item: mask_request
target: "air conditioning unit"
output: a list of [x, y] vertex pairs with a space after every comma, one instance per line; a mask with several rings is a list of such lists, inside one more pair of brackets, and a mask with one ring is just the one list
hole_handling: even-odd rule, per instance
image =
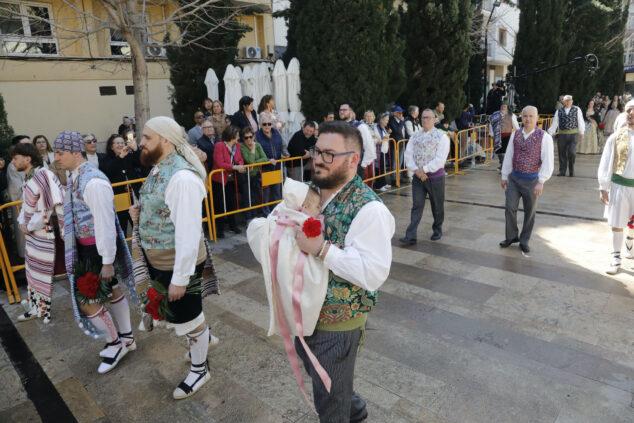
[[155, 43], [151, 43], [147, 45], [147, 56], [152, 57], [163, 57], [166, 55], [166, 51], [162, 44]]
[[245, 47], [244, 48], [244, 57], [248, 59], [261, 59], [262, 57], [261, 51], [260, 47], [252, 46], [247, 46]]

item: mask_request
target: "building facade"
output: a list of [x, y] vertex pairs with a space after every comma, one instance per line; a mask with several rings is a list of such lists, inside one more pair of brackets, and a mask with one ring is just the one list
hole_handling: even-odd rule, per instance
[[[16, 133], [31, 135], [44, 134], [50, 139], [63, 130], [69, 129], [95, 133], [101, 142], [118, 128], [123, 116], [134, 117], [134, 91], [129, 47], [122, 35], [103, 26], [108, 16], [100, 0], [84, 0], [78, 3], [83, 8], [79, 11], [62, 0], [30, 1], [0, 0], [0, 92], [4, 98], [9, 121]], [[147, 51], [150, 103], [150, 114], [171, 116], [169, 70], [161, 42], [166, 34], [177, 30], [166, 19], [178, 7], [175, 1], [150, 0], [138, 3], [149, 25]], [[239, 18], [254, 29], [240, 41], [237, 62], [268, 60], [267, 48], [274, 45], [271, 0], [235, 2], [256, 7], [262, 12]]]
[[624, 38], [624, 60], [625, 82], [625, 90], [634, 93], [634, 3], [630, 2], [628, 18], [626, 25], [626, 30]]
[[482, 7], [482, 13], [483, 25], [486, 29], [488, 33], [487, 58], [487, 92], [494, 82], [500, 80], [504, 80], [509, 67], [512, 63], [515, 49], [517, 34], [519, 30], [519, 18], [520, 12], [518, 4], [519, 0], [508, 0], [504, 1], [484, 0]]

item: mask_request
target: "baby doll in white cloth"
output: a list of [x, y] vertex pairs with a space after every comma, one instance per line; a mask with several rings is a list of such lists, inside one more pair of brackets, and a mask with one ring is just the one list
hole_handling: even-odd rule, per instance
[[[287, 178], [283, 186], [283, 199], [266, 218], [254, 218], [247, 228], [247, 239], [255, 257], [261, 265], [270, 308], [270, 322], [268, 336], [275, 334], [282, 335], [277, 308], [279, 299], [281, 311], [291, 336], [298, 336], [297, 319], [293, 310], [292, 296], [294, 287], [298, 290], [301, 283], [299, 276], [303, 274], [303, 286], [301, 286], [301, 316], [303, 336], [311, 336], [314, 330], [326, 295], [329, 272], [321, 260], [311, 255], [304, 254], [297, 245], [295, 237], [297, 230], [303, 230], [310, 237], [309, 232], [315, 233], [324, 231], [321, 216], [321, 199], [317, 191], [303, 183]], [[273, 265], [277, 269], [278, 295], [274, 294]]]

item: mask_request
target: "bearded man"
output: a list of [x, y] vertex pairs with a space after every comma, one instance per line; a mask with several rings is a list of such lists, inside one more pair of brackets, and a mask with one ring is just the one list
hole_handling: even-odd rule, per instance
[[357, 128], [345, 122], [337, 121], [324, 123], [320, 128], [319, 138], [311, 153], [315, 169], [312, 182], [320, 191], [325, 228], [325, 232], [319, 236], [308, 238], [300, 229], [296, 237], [299, 248], [307, 254], [311, 254], [321, 259], [329, 270], [328, 291], [313, 335], [303, 338], [307, 345], [331, 379], [330, 391], [325, 387], [300, 341], [296, 337], [295, 348], [313, 382], [314, 403], [321, 422], [359, 422], [367, 417], [366, 402], [353, 392], [354, 365], [359, 344], [365, 333], [365, 326], [368, 314], [377, 301], [378, 289], [388, 277], [392, 258], [391, 241], [395, 228], [394, 218], [382, 201], [362, 180], [356, 173], [363, 147], [362, 136]]
[[150, 278], [161, 284], [167, 292], [169, 313], [165, 317], [169, 327], [173, 327], [178, 336], [186, 336], [190, 346], [191, 367], [189, 373], [173, 392], [173, 399], [181, 399], [192, 395], [210, 379], [207, 354], [211, 338], [202, 308], [202, 299], [199, 288], [207, 254], [202, 231], [202, 202], [206, 195], [204, 182], [206, 171], [185, 138], [178, 123], [169, 117], [158, 116], [147, 121], [143, 130], [141, 143], [142, 149], [140, 159], [143, 166], [154, 166], [140, 191], [139, 205], [130, 208], [130, 215], [134, 224], [138, 226], [142, 250], [147, 261]]

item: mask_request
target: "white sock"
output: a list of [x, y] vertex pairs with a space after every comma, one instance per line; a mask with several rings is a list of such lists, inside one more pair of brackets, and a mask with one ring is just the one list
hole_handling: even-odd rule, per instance
[[131, 328], [130, 313], [129, 305], [127, 299], [123, 293], [121, 296], [115, 299], [111, 300], [110, 305], [112, 313], [116, 320], [119, 327], [120, 332], [126, 334], [131, 332]]
[[187, 385], [192, 386], [201, 375], [193, 370], [199, 371], [206, 368], [206, 359], [209, 341], [209, 329], [206, 324], [203, 329], [197, 332], [191, 333], [186, 335], [190, 345], [191, 363], [192, 363], [190, 371], [184, 381]]
[[209, 345], [209, 329], [206, 324], [203, 329], [197, 332], [190, 333], [185, 336], [187, 336], [190, 347], [191, 360], [192, 364], [200, 364], [206, 361], [207, 354]]
[[88, 317], [100, 333], [104, 333], [109, 344], [110, 343], [118, 339], [117, 331], [113, 320], [109, 312], [102, 306], [97, 312], [93, 314], [88, 316]]
[[618, 253], [620, 257], [620, 254], [623, 242], [624, 235], [622, 231], [616, 232], [618, 231], [612, 231], [612, 236], [613, 254], [614, 254]]

